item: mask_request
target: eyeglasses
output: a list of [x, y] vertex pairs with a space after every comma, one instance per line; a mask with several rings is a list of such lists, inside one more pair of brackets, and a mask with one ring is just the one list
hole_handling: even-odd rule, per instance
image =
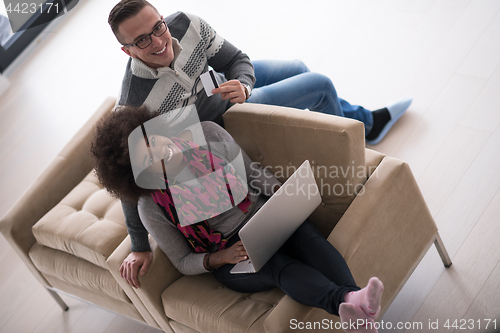
[[144, 49], [149, 46], [152, 42], [151, 34], [152, 35], [156, 35], [154, 36], [158, 37], [162, 36], [168, 29], [166, 23], [163, 19], [162, 22], [157, 25], [150, 34], [147, 35], [142, 37], [134, 44], [123, 44], [123, 46], [130, 47], [136, 46], [141, 49]]

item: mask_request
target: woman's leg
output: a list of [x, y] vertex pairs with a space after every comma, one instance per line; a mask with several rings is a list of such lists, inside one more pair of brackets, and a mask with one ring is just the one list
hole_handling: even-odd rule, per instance
[[252, 293], [267, 290], [278, 287], [293, 299], [300, 303], [311, 306], [321, 308], [332, 314], [338, 315], [339, 306], [344, 300], [344, 295], [351, 291], [358, 290], [358, 287], [350, 285], [340, 285], [332, 281], [324, 275], [318, 270], [300, 261], [289, 256], [280, 249], [259, 272], [251, 274], [231, 274], [230, 271], [235, 265], [226, 265], [213, 272], [215, 276], [223, 285], [229, 288], [241, 292]]
[[330, 280], [338, 285], [346, 286], [353, 291], [361, 289], [356, 284], [348, 266], [341, 254], [335, 248], [332, 244], [328, 242], [310, 221], [306, 220], [288, 240], [282, 248], [291, 256], [296, 258], [319, 271]]

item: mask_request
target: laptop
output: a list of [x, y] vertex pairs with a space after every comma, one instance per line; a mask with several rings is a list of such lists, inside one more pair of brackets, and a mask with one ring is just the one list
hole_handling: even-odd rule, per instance
[[239, 231], [239, 235], [247, 253], [249, 259], [240, 262], [234, 266], [230, 273], [234, 274], [258, 272], [277, 251], [321, 203], [321, 197], [309, 162], [307, 159], [278, 190]]

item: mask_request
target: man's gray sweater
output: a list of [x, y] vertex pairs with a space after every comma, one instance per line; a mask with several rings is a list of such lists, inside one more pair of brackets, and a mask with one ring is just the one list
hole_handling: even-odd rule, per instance
[[[193, 124], [191, 114], [194, 109], [186, 106], [195, 104], [200, 121], [212, 121], [223, 126], [222, 115], [233, 104], [228, 101], [224, 101], [219, 94], [207, 97], [200, 79], [199, 75], [207, 71], [210, 65], [216, 72], [221, 82], [234, 79], [253, 87], [255, 80], [253, 67], [247, 55], [243, 53], [229, 42], [223, 38], [208, 24], [202, 19], [194, 15], [178, 12], [165, 18], [168, 27], [172, 36], [174, 51], [174, 59], [170, 67], [155, 69], [149, 67], [137, 58], [131, 58], [128, 63], [123, 81], [118, 104], [137, 106], [145, 105], [151, 110], [160, 110], [172, 126], [186, 128]], [[123, 209], [128, 230], [132, 243], [131, 250], [135, 252], [149, 251], [147, 232], [142, 225], [135, 205], [123, 202]]]
[[171, 125], [177, 125], [187, 118], [191, 108], [184, 107], [195, 104], [200, 121], [212, 121], [222, 126], [222, 115], [232, 104], [228, 100], [224, 101], [219, 94], [207, 97], [199, 76], [208, 70], [209, 65], [216, 71], [221, 83], [233, 79], [237, 79], [242, 83], [253, 87], [255, 80], [253, 67], [248, 56], [219, 35], [211, 26], [202, 19], [194, 15], [178, 12], [165, 18], [169, 30], [173, 38], [174, 59], [170, 67], [154, 69], [149, 67], [137, 58], [131, 58], [127, 65], [118, 103], [119, 105], [146, 106], [151, 110], [157, 110], [164, 114]]

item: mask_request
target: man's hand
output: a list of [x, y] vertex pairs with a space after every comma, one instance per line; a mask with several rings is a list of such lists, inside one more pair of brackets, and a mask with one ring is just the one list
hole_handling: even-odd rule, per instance
[[128, 284], [135, 288], [139, 288], [140, 286], [138, 279], [138, 272], [141, 276], [145, 275], [151, 262], [152, 262], [153, 256], [152, 252], [148, 251], [148, 252], [131, 252], [123, 262], [119, 270], [122, 277], [126, 280]]
[[243, 104], [246, 100], [246, 91], [245, 89], [239, 80], [231, 80], [224, 83], [220, 84], [219, 88], [214, 89], [212, 92], [214, 94], [221, 94], [223, 100], [229, 100], [233, 103], [238, 103]]

